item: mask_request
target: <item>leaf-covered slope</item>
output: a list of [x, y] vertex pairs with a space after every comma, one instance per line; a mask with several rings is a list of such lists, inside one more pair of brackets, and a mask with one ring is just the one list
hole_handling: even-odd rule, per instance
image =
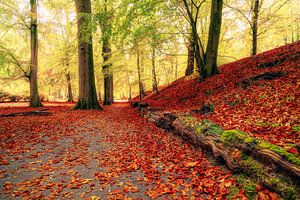
[[[209, 78], [202, 82], [198, 82], [197, 78], [182, 78], [161, 90], [159, 94], [153, 94], [148, 96], [145, 100], [153, 107], [163, 108], [168, 110], [185, 111], [189, 111], [193, 109], [198, 109], [205, 104], [212, 104], [214, 109], [213, 113], [206, 115], [197, 114], [197, 117], [202, 119], [206, 118], [222, 126], [227, 129], [232, 129], [236, 128], [248, 132], [254, 136], [282, 146], [293, 146], [300, 143], [299, 131], [300, 127], [300, 123], [299, 115], [300, 111], [299, 106], [300, 51], [300, 42], [291, 44], [231, 63], [224, 65], [220, 67], [220, 74]], [[289, 149], [291, 151], [297, 151], [297, 147]]]

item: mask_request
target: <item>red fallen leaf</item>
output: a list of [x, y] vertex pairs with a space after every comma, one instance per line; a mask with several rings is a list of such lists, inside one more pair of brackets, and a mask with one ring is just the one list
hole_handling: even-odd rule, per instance
[[9, 162], [6, 160], [1, 160], [0, 163], [0, 165], [9, 165]]
[[213, 180], [207, 179], [205, 179], [201, 182], [203, 183], [202, 186], [209, 188], [213, 186], [215, 183]]
[[287, 151], [294, 154], [299, 154], [298, 150], [297, 149], [292, 147], [291, 149], [290, 147]]
[[138, 193], [139, 191], [138, 187], [133, 186], [133, 187], [130, 188], [130, 192], [134, 193]]
[[3, 186], [5, 190], [11, 190], [13, 186], [14, 185], [10, 182], [5, 182]]
[[196, 162], [192, 162], [186, 163], [187, 168], [188, 167], [193, 167], [197, 166], [198, 162], [199, 161], [194, 161]]
[[164, 192], [162, 193], [167, 194], [174, 194], [175, 192], [175, 191], [169, 188], [165, 188]]
[[114, 195], [122, 193], [122, 191], [120, 190], [114, 190], [110, 192], [109, 195]]
[[154, 190], [149, 190], [146, 192], [146, 196], [147, 195], [152, 199], [154, 199], [158, 197], [160, 195]]
[[270, 200], [270, 197], [262, 191], [258, 193], [258, 200]]
[[279, 198], [277, 194], [270, 192], [269, 195], [271, 199], [272, 200], [278, 200]]
[[80, 185], [73, 185], [69, 188], [74, 189], [78, 189], [82, 186]]
[[123, 190], [125, 193], [129, 193], [130, 189], [130, 187], [129, 186], [125, 186], [123, 189]]

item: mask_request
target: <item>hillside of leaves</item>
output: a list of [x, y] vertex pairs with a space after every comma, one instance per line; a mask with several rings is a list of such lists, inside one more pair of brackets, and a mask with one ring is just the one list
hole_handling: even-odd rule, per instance
[[219, 67], [220, 73], [200, 83], [196, 77], [184, 77], [163, 88], [158, 94], [152, 94], [146, 97], [145, 101], [150, 104], [150, 107], [179, 112], [185, 112], [200, 108], [204, 105], [209, 105], [213, 108], [213, 112], [204, 115], [198, 114], [194, 115], [201, 119], [208, 119], [220, 125], [226, 129], [238, 129], [247, 132], [253, 136], [263, 139], [271, 143], [286, 147], [292, 153], [298, 154], [300, 139], [299, 133], [300, 129], [299, 109], [300, 63], [300, 41], [265, 52], [231, 63]]

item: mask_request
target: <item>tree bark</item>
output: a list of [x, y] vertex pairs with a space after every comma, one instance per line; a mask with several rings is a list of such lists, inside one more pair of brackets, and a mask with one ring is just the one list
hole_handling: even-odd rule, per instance
[[112, 64], [110, 63], [108, 63], [108, 61], [111, 55], [111, 50], [109, 47], [108, 41], [103, 40], [102, 57], [103, 55], [103, 66], [104, 84], [104, 100], [103, 104], [106, 105], [111, 105], [113, 102], [113, 75], [111, 71], [111, 68]]
[[129, 86], [128, 96], [129, 94], [128, 99], [131, 100], [132, 98], [132, 87], [130, 83]]
[[101, 80], [99, 77], [97, 83], [98, 81], [98, 100], [101, 101], [102, 101], [101, 88]]
[[110, 58], [112, 53], [109, 42], [110, 40], [110, 34], [111, 26], [109, 20], [110, 20], [108, 11], [107, 6], [107, 0], [104, 0], [104, 14], [105, 19], [100, 21], [100, 25], [102, 33], [102, 50], [103, 64], [104, 84], [104, 100], [103, 104], [106, 105], [111, 105], [113, 102], [113, 80], [112, 65], [109, 61]]
[[141, 79], [141, 74], [140, 59], [140, 53], [138, 47], [137, 48], [137, 68], [138, 76], [139, 90], [139, 94], [140, 102], [142, 101], [145, 95], [145, 93], [143, 83]]
[[195, 18], [192, 11], [194, 10], [193, 9], [192, 7], [190, 10], [187, 0], [183, 0], [188, 16], [190, 25], [191, 26], [192, 36], [192, 41], [194, 45], [195, 56], [197, 69], [196, 69], [199, 76], [199, 78], [200, 82], [203, 78], [203, 74], [205, 63], [203, 52], [203, 46], [201, 42], [200, 38], [197, 31], [197, 20], [200, 7], [196, 7], [196, 14]]
[[257, 42], [258, 26], [258, 22], [259, 6], [259, 0], [255, 0], [253, 9], [251, 10], [253, 10], [252, 25], [252, 55], [256, 55], [257, 51]]
[[30, 27], [31, 35], [30, 33], [31, 39], [31, 54], [30, 73], [30, 79], [29, 77], [30, 83], [30, 107], [41, 107], [43, 106], [40, 99], [38, 91], [37, 75], [38, 63], [38, 45], [37, 26], [37, 4], [36, 0], [30, 0], [31, 12], [31, 22]]
[[152, 63], [152, 91], [156, 93], [158, 93], [157, 79], [156, 76], [156, 64], [155, 66], [156, 62], [155, 64], [156, 54], [154, 46], [152, 49], [152, 59], [151, 57]]
[[191, 38], [189, 40], [187, 48], [188, 48], [188, 58], [187, 67], [185, 72], [185, 76], [189, 76], [189, 75], [193, 74], [194, 70], [195, 53], [195, 50], [193, 40], [193, 36], [191, 36]]
[[177, 80], [178, 76], [178, 58], [179, 57], [175, 56], [175, 80]]
[[83, 32], [82, 27], [86, 26], [90, 19], [91, 9], [91, 0], [76, 0], [77, 21], [78, 33], [78, 53], [79, 75], [79, 99], [77, 103], [73, 109], [102, 109], [97, 100], [97, 95], [95, 86], [94, 67], [93, 54], [92, 37], [92, 33], [91, 29], [85, 30]]
[[71, 81], [70, 77], [70, 73], [69, 71], [66, 75], [67, 84], [68, 92], [68, 102], [74, 102], [72, 92]]
[[205, 57], [206, 64], [205, 67], [205, 77], [208, 77], [218, 73], [217, 62], [218, 50], [220, 34], [222, 21], [222, 16], [223, 0], [212, 0], [211, 9], [210, 20], [209, 35], [208, 40]]

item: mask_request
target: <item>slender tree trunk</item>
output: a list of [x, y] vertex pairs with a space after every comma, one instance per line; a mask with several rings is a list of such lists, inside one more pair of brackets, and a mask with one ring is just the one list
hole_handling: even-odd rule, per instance
[[200, 50], [202, 49], [200, 45], [199, 39], [198, 38], [199, 36], [197, 30], [197, 26], [195, 22], [193, 22], [192, 29], [193, 35], [193, 39], [194, 45], [195, 55], [197, 70], [199, 77], [200, 82], [203, 78], [203, 74], [204, 70], [203, 71], [205, 64], [204, 59], [204, 55], [201, 54], [202, 51]]
[[206, 65], [205, 69], [205, 77], [208, 77], [218, 73], [217, 62], [218, 50], [220, 34], [222, 21], [222, 16], [223, 0], [212, 0], [211, 9], [210, 23], [209, 32], [208, 42], [207, 44], [205, 61]]
[[130, 83], [129, 86], [128, 96], [129, 94], [128, 99], [131, 100], [132, 98], [132, 87]]
[[132, 99], [132, 86], [130, 80], [129, 72], [127, 68], [126, 72], [127, 76], [128, 88], [129, 89], [128, 92], [128, 98], [129, 100]]
[[111, 70], [110, 69], [110, 74], [109, 79], [110, 77], [110, 96], [109, 97], [112, 104], [113, 102], [113, 98], [114, 100], [113, 96], [114, 92], [113, 94], [114, 89], [113, 74]]
[[71, 80], [70, 76], [70, 72], [69, 71], [66, 75], [67, 84], [68, 94], [68, 102], [74, 102], [72, 93]]
[[97, 100], [97, 96], [95, 84], [94, 69], [93, 53], [92, 38], [92, 30], [82, 30], [82, 26], [84, 28], [89, 21], [91, 17], [91, 0], [76, 0], [77, 21], [78, 33], [78, 53], [79, 75], [79, 99], [74, 109], [102, 109]]
[[30, 33], [31, 39], [31, 54], [30, 73], [30, 107], [41, 107], [43, 106], [40, 99], [38, 91], [37, 75], [38, 63], [38, 45], [37, 26], [37, 4], [36, 0], [30, 0], [31, 12], [31, 22], [30, 27], [31, 35]]
[[[199, 78], [200, 82], [203, 78], [203, 74], [205, 63], [203, 52], [203, 46], [201, 42], [200, 38], [197, 31], [197, 19], [198, 15], [194, 20], [193, 9], [192, 7], [190, 10], [189, 6], [189, 2], [188, 4], [187, 0], [183, 0], [186, 10], [188, 14], [190, 25], [191, 27], [193, 44], [194, 44], [195, 55], [197, 70], [196, 70], [199, 76]], [[199, 12], [200, 7], [197, 7], [196, 13], [200, 13]]]
[[157, 79], [156, 76], [156, 64], [155, 62], [156, 58], [156, 54], [154, 46], [152, 49], [152, 59], [151, 57], [152, 63], [152, 91], [156, 93], [158, 93]]
[[100, 24], [102, 32], [102, 56], [104, 61], [103, 64], [104, 84], [104, 100], [103, 104], [106, 105], [111, 105], [113, 102], [113, 78], [112, 67], [112, 63], [108, 62], [111, 57], [112, 51], [111, 51], [109, 42], [110, 40], [110, 33], [111, 27], [108, 10], [107, 7], [107, 0], [104, 0], [104, 8], [105, 20], [100, 21]]
[[111, 68], [112, 64], [108, 62], [111, 55], [111, 50], [109, 47], [108, 41], [104, 39], [103, 42], [102, 54], [103, 58], [103, 66], [104, 84], [104, 100], [103, 104], [106, 105], [111, 105], [113, 102], [113, 75], [111, 71]]
[[175, 80], [177, 80], [178, 76], [178, 59], [176, 55], [175, 57]]
[[254, 3], [253, 13], [252, 22], [252, 55], [256, 55], [257, 51], [257, 42], [258, 26], [258, 22], [259, 6], [259, 0], [255, 0]]
[[194, 37], [192, 35], [191, 38], [189, 40], [188, 47], [187, 45], [188, 49], [188, 58], [187, 67], [185, 72], [185, 76], [189, 76], [189, 75], [193, 74], [194, 70], [195, 53], [194, 43], [192, 38]]
[[145, 93], [143, 83], [141, 79], [141, 74], [140, 59], [140, 53], [138, 48], [137, 51], [137, 66], [138, 78], [139, 88], [139, 92], [140, 102], [142, 101], [145, 95]]
[[102, 101], [101, 88], [101, 80], [99, 77], [97, 83], [98, 81], [98, 100], [101, 101]]
[[101, 101], [102, 101], [102, 96], [100, 91], [98, 91], [98, 100]]

